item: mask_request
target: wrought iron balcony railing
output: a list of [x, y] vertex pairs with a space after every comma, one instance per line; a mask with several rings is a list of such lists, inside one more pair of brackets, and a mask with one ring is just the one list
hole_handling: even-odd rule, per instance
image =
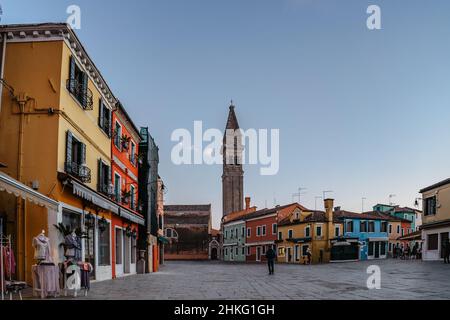
[[85, 110], [93, 110], [93, 96], [92, 92], [89, 88], [83, 87], [82, 83], [81, 83], [76, 79], [68, 79], [66, 84], [67, 88], [71, 94], [75, 97]]
[[70, 174], [81, 180], [84, 183], [90, 183], [91, 181], [91, 169], [84, 164], [81, 164], [74, 162], [67, 163], [66, 161], [65, 166], [65, 171]]

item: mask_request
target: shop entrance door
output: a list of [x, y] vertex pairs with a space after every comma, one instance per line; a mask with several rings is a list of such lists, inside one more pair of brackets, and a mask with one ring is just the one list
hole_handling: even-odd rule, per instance
[[377, 242], [374, 242], [375, 255], [375, 259], [378, 259], [380, 256], [380, 242], [376, 241]]
[[125, 234], [124, 235], [124, 273], [128, 274], [129, 273], [131, 272], [130, 267], [131, 269], [131, 242], [130, 240], [131, 238]]
[[115, 264], [116, 264], [115, 268], [116, 272], [116, 276], [122, 276], [124, 272], [123, 257], [123, 230], [120, 228], [115, 228]]
[[256, 261], [259, 261], [257, 262], [261, 261], [261, 256], [262, 248], [260, 247], [256, 247]]
[[444, 257], [444, 249], [443, 251], [444, 244], [449, 238], [449, 233], [447, 232], [443, 233], [440, 234], [441, 241], [441, 245], [440, 256], [442, 260]]
[[95, 275], [96, 269], [95, 271], [96, 262], [95, 264], [96, 248], [96, 238], [95, 240], [96, 234], [95, 221], [93, 217], [89, 219], [85, 219], [85, 229], [87, 237], [87, 238], [84, 239], [84, 262], [88, 262], [92, 265], [93, 269], [93, 270], [90, 274], [90, 278], [91, 280], [95, 280]]

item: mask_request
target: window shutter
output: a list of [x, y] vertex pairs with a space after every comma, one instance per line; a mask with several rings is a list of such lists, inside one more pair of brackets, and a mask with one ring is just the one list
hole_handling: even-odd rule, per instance
[[99, 122], [98, 122], [100, 127], [103, 128], [104, 128], [104, 113], [102, 100], [100, 97], [99, 102]]
[[72, 55], [70, 58], [69, 73], [69, 75], [71, 80], [75, 79], [75, 71], [76, 67], [75, 63], [75, 59]]
[[112, 113], [110, 109], [107, 109], [106, 111], [108, 115], [108, 119], [107, 130], [108, 137], [111, 138], [112, 134]]
[[86, 164], [86, 145], [83, 143], [81, 143], [81, 164]]
[[112, 182], [112, 177], [111, 166], [108, 166], [108, 188], [109, 186]]
[[72, 163], [72, 133], [69, 131], [67, 131], [66, 136], [66, 163], [65, 168], [67, 173], [71, 173]]
[[88, 85], [88, 77], [87, 73], [83, 73], [83, 81], [82, 85], [83, 91], [82, 99], [83, 103], [82, 103], [84, 107], [87, 107], [88, 105], [87, 93]]
[[103, 173], [103, 163], [101, 159], [98, 159], [98, 190], [102, 192], [103, 191], [103, 180], [104, 182]]

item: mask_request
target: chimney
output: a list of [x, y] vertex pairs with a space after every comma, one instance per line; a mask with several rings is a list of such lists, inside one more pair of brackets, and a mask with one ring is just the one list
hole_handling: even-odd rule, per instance
[[[333, 216], [334, 203], [334, 199], [332, 199], [328, 198], [324, 200], [324, 204], [327, 220], [330, 221], [330, 219], [329, 218]], [[332, 222], [332, 218], [331, 220]]]
[[250, 209], [250, 205], [251, 199], [250, 197], [246, 197], [245, 200], [245, 210], [249, 210]]

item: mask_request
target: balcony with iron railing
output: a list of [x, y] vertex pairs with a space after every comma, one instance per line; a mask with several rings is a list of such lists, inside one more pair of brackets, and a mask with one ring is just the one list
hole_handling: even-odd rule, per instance
[[84, 183], [90, 183], [91, 181], [91, 171], [89, 167], [88, 167], [84, 164], [80, 164], [76, 162], [72, 162], [68, 163], [66, 161], [65, 165], [65, 169], [66, 173], [68, 173], [77, 178]]
[[84, 87], [82, 83], [81, 83], [76, 79], [68, 79], [66, 85], [66, 86], [69, 91], [77, 100], [80, 103], [84, 110], [93, 110], [93, 96], [92, 91], [88, 88]]

